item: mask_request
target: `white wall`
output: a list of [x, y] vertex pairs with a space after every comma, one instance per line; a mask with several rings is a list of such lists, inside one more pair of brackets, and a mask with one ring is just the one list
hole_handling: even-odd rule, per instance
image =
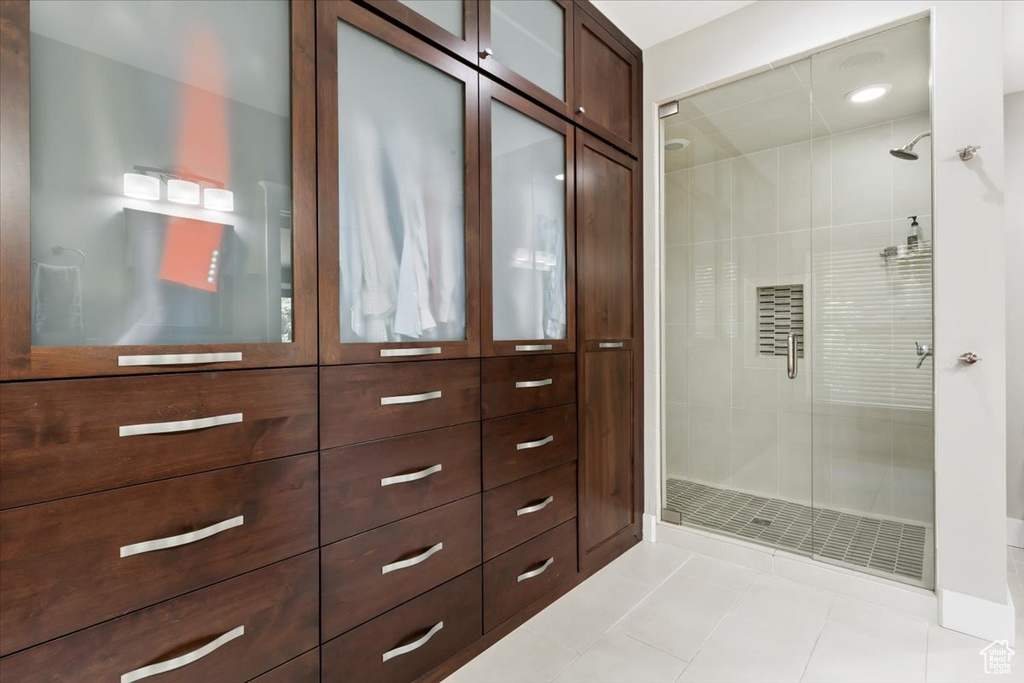
[[1006, 192], [1006, 204], [1007, 360], [1007, 514], [1014, 544], [1024, 547], [1024, 90], [1005, 96]]
[[[936, 474], [937, 576], [944, 625], [984, 637], [1013, 637], [1013, 609], [1007, 606], [1005, 526], [1006, 486], [1006, 375], [1004, 218], [1003, 203], [1002, 9], [999, 2], [962, 1], [930, 2], [917, 0], [841, 2], [814, 1], [786, 2], [764, 0], [644, 51], [645, 229], [645, 300], [658, 305], [659, 260], [659, 194], [657, 104], [800, 55], [923, 12], [932, 11], [934, 43], [933, 80], [935, 259]], [[645, 434], [648, 515], [656, 516], [659, 497], [658, 360], [647, 366]], [[646, 357], [658, 359], [658, 314], [646, 316]], [[981, 155], [968, 165], [959, 160], [956, 149], [969, 144], [982, 145]], [[955, 357], [971, 349], [985, 360], [970, 369], [960, 365]]]

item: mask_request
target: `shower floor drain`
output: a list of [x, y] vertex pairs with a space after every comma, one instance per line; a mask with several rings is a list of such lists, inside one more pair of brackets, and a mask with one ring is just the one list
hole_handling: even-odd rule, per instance
[[829, 559], [891, 575], [902, 580], [924, 583], [926, 528], [921, 525], [867, 517], [714, 487], [686, 480], [669, 478], [666, 485], [666, 509], [678, 514], [681, 523], [704, 527], [774, 547]]

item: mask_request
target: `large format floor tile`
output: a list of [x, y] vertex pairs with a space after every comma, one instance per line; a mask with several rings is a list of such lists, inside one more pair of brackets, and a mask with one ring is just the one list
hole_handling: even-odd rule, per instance
[[673, 683], [687, 663], [623, 634], [613, 632], [605, 635], [592, 646], [587, 652], [577, 659], [556, 679], [556, 683], [635, 683], [640, 680], [649, 683]]
[[577, 658], [578, 654], [524, 628], [520, 628], [511, 633], [447, 679], [451, 683], [549, 683]]

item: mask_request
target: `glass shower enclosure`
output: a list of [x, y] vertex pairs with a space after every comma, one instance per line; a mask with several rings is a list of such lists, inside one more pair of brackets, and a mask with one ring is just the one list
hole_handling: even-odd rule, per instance
[[694, 527], [920, 586], [933, 587], [932, 272], [929, 25], [925, 18], [686, 98], [662, 108], [662, 285], [661, 289], [662, 521]]

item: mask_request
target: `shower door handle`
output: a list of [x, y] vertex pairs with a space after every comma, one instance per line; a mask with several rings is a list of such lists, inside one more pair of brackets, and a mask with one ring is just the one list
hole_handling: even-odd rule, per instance
[[789, 379], [795, 379], [797, 375], [797, 350], [796, 337], [793, 333], [789, 333], [787, 339], [787, 375]]

